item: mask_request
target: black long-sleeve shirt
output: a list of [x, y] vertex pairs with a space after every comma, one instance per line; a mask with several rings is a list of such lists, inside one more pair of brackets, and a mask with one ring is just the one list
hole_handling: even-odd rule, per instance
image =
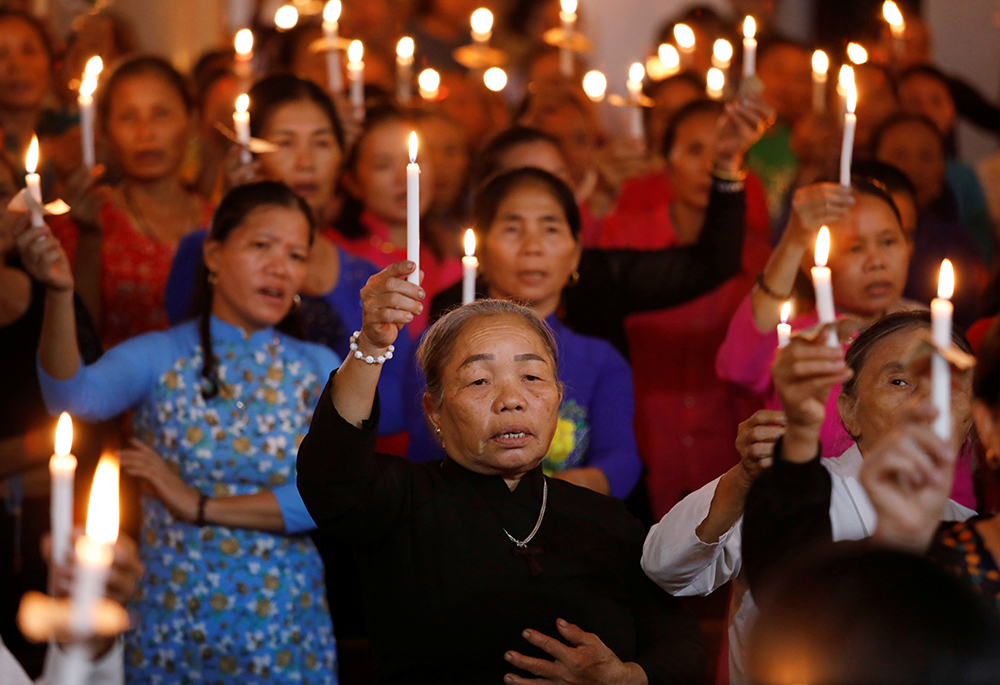
[[528, 547], [542, 552], [532, 558], [542, 570], [537, 575], [503, 530], [523, 540], [535, 525], [541, 505], [543, 476], [539, 468], [526, 475], [512, 492], [501, 477], [476, 474], [450, 460], [420, 464], [374, 452], [378, 414], [377, 398], [371, 417], [360, 429], [345, 422], [332, 404], [329, 385], [322, 395], [308, 434], [298, 452], [298, 488], [319, 528], [353, 545], [359, 558], [368, 623], [379, 683], [500, 683], [506, 673], [517, 672], [502, 658], [507, 649], [550, 660], [520, 636], [527, 627], [558, 638], [555, 620], [561, 617], [600, 637], [621, 660], [640, 663], [652, 683], [700, 682], [702, 674], [702, 650], [696, 623], [675, 599], [658, 590], [644, 576], [639, 565], [644, 531], [618, 501], [558, 480], [548, 479], [548, 504], [541, 526]]

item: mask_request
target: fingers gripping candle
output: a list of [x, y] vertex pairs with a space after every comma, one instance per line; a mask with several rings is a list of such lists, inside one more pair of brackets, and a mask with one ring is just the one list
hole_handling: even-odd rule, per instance
[[[941, 351], [951, 348], [951, 337], [953, 306], [950, 300], [954, 291], [954, 272], [950, 260], [946, 259], [942, 263], [939, 276], [938, 297], [931, 302], [932, 336], [936, 347]], [[933, 426], [935, 434], [943, 440], [949, 440], [951, 436], [951, 373], [949, 363], [937, 350], [932, 357], [932, 398], [933, 404], [938, 413]]]
[[419, 166], [416, 162], [418, 142], [415, 131], [410, 133], [409, 144], [409, 155], [410, 163], [406, 166], [407, 189], [407, 259], [415, 264], [415, 269], [406, 279], [411, 283], [419, 285], [420, 255], [420, 190], [419, 183], [420, 171]]
[[[810, 269], [815, 293], [817, 315], [821, 324], [832, 323], [836, 320], [832, 289], [831, 270], [826, 266], [830, 247], [830, 236], [828, 227], [822, 226], [817, 237], [815, 252], [815, 266]], [[828, 346], [835, 347], [839, 345], [839, 340], [835, 331], [829, 331], [827, 341]]]

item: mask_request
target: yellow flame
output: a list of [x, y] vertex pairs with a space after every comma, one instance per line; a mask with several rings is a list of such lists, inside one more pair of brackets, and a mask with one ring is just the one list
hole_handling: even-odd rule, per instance
[[429, 94], [436, 94], [440, 84], [440, 75], [436, 70], [428, 68], [421, 71], [418, 77], [418, 85], [421, 90]]
[[706, 81], [707, 88], [711, 91], [716, 92], [721, 92], [725, 85], [725, 76], [722, 70], [714, 67], [707, 72]]
[[753, 17], [748, 15], [745, 19], [743, 25], [743, 34], [745, 38], [754, 38], [756, 33], [756, 23]]
[[119, 529], [119, 466], [117, 460], [106, 454], [101, 457], [96, 470], [90, 496], [86, 526], [86, 534], [93, 541], [104, 544], [112, 544], [117, 540]]
[[850, 85], [854, 83], [854, 71], [852, 67], [848, 65], [842, 65], [839, 72], [838, 78], [838, 82], [840, 86], [845, 92], [849, 89]]
[[954, 293], [954, 283], [955, 279], [953, 266], [949, 259], [944, 259], [941, 265], [939, 276], [938, 293], [938, 298], [950, 299]]
[[848, 86], [846, 97], [846, 106], [847, 112], [852, 114], [856, 112], [857, 98], [858, 96], [856, 86], [853, 79]]
[[484, 72], [484, 83], [488, 89], [494, 92], [499, 92], [503, 90], [507, 83], [507, 76], [504, 70], [498, 67], [493, 67]]
[[672, 45], [668, 43], [662, 43], [658, 49], [658, 56], [663, 65], [669, 70], [673, 70], [679, 68], [680, 58], [677, 49]]
[[326, 4], [323, 11], [323, 22], [332, 23], [338, 22], [342, 12], [342, 4], [341, 0], [329, 0]]
[[238, 96], [236, 100], [235, 106], [235, 110], [240, 113], [244, 113], [248, 111], [249, 103], [249, 99], [248, 94], [245, 93]]
[[415, 50], [414, 38], [407, 36], [400, 39], [397, 44], [396, 53], [399, 58], [406, 59], [413, 57]]
[[492, 28], [494, 19], [491, 11], [485, 8], [479, 8], [472, 13], [470, 24], [473, 31], [480, 34], [485, 34], [490, 32]]
[[892, 0], [885, 0], [882, 10], [884, 19], [894, 28], [902, 28], [905, 24], [902, 14], [897, 4]]
[[868, 54], [866, 49], [858, 43], [852, 42], [847, 45], [847, 55], [851, 62], [858, 65], [866, 63], [868, 60]]
[[607, 86], [607, 80], [603, 73], [595, 70], [586, 73], [583, 79], [583, 88], [587, 97], [594, 101], [599, 101], [604, 97]]
[[825, 267], [827, 263], [830, 249], [830, 235], [829, 230], [826, 226], [822, 226], [818, 234], [816, 242], [814, 260], [816, 266]]
[[101, 56], [95, 56], [90, 58], [86, 64], [84, 72], [86, 76], [97, 76], [103, 71], [103, 62]]
[[418, 144], [417, 135], [415, 131], [412, 131], [409, 138], [409, 158], [411, 163], [416, 163]]
[[464, 239], [464, 250], [466, 256], [474, 256], [476, 247], [476, 239], [474, 231], [470, 228], [465, 232]]
[[825, 52], [821, 50], [817, 50], [813, 53], [812, 60], [812, 68], [814, 72], [825, 75], [828, 71], [829, 67], [829, 59]]
[[786, 301], [783, 305], [781, 309], [780, 316], [780, 321], [782, 324], [786, 324], [789, 317], [791, 306], [791, 301]]
[[629, 73], [629, 81], [636, 83], [641, 83], [645, 76], [645, 69], [642, 63], [636, 62], [630, 66]]
[[32, 139], [27, 152], [25, 163], [25, 168], [28, 173], [35, 173], [37, 169], [39, 157], [39, 147], [37, 135], [33, 135]]
[[73, 433], [73, 426], [71, 418], [67, 412], [63, 412], [60, 416], [57, 425], [55, 436], [55, 454], [62, 456], [70, 455], [72, 449]]
[[722, 62], [727, 62], [731, 60], [733, 56], [733, 48], [731, 43], [725, 39], [717, 39], [713, 45], [713, 56], [718, 60]]
[[95, 76], [87, 74], [83, 79], [80, 86], [79, 93], [82, 96], [91, 96], [96, 91], [97, 85], [97, 79]]
[[359, 62], [363, 59], [364, 50], [363, 43], [359, 40], [353, 40], [348, 47], [348, 61], [355, 63]]
[[281, 30], [288, 30], [294, 28], [298, 21], [298, 11], [293, 5], [284, 5], [275, 12], [274, 22], [277, 28]]
[[673, 33], [675, 40], [680, 47], [686, 50], [689, 50], [693, 48], [695, 43], [695, 35], [692, 29], [687, 25], [683, 23], [679, 23], [674, 26]]
[[[237, 54], [244, 57], [250, 54], [253, 48], [254, 38], [252, 30], [245, 28], [239, 30], [236, 34], [234, 41], [235, 50]], [[278, 16], [276, 13], [276, 23]]]

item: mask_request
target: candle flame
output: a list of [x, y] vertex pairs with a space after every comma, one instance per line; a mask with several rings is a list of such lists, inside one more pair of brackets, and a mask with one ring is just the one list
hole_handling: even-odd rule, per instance
[[[236, 34], [234, 41], [235, 52], [242, 57], [246, 57], [252, 52], [254, 40], [253, 32], [249, 29], [245, 28], [239, 30]], [[276, 23], [277, 21], [277, 13], [276, 15]]]
[[668, 43], [662, 43], [658, 49], [658, 56], [663, 65], [669, 70], [674, 70], [679, 68], [680, 60], [679, 54], [676, 48], [672, 45]]
[[586, 73], [582, 83], [585, 94], [593, 101], [600, 101], [604, 97], [607, 86], [607, 80], [602, 72], [594, 70]]
[[938, 292], [938, 298], [949, 299], [954, 295], [954, 270], [952, 264], [949, 259], [944, 259], [942, 262], [939, 275]]
[[25, 168], [28, 173], [35, 173], [37, 169], [39, 157], [39, 147], [37, 135], [33, 135], [32, 139], [27, 152], [25, 163]]
[[418, 144], [417, 135], [415, 131], [412, 131], [409, 138], [409, 155], [410, 163], [416, 163]]
[[846, 97], [846, 109], [848, 114], [854, 114], [856, 110], [857, 100], [857, 90], [853, 79], [848, 86]]
[[473, 229], [469, 228], [465, 233], [464, 240], [464, 247], [465, 255], [470, 257], [475, 255], [476, 243], [476, 237]]
[[397, 44], [396, 51], [398, 57], [404, 59], [408, 59], [413, 57], [415, 50], [415, 43], [412, 37], [407, 36], [400, 39]]
[[493, 67], [484, 72], [484, 83], [488, 89], [494, 92], [499, 92], [503, 90], [507, 83], [507, 76], [504, 70], [498, 67]]
[[838, 82], [841, 88], [846, 92], [854, 81], [854, 71], [852, 67], [848, 65], [842, 65], [839, 72], [838, 78]]
[[902, 28], [905, 24], [902, 14], [897, 4], [892, 0], [885, 0], [882, 10], [884, 19], [894, 28]]
[[84, 71], [84, 75], [97, 77], [103, 71], [103, 62], [101, 56], [94, 56], [87, 61]]
[[821, 50], [817, 50], [813, 53], [812, 60], [812, 68], [814, 72], [825, 75], [828, 71], [829, 67], [829, 59], [825, 52]]
[[868, 54], [866, 49], [858, 43], [852, 42], [847, 45], [847, 55], [851, 62], [857, 65], [863, 64], [868, 61]]
[[786, 324], [790, 315], [791, 303], [790, 301], [786, 301], [783, 305], [780, 312], [780, 321], [782, 324]]
[[67, 412], [63, 412], [60, 416], [57, 425], [55, 436], [55, 453], [60, 456], [66, 456], [70, 454], [72, 449], [73, 433], [73, 426], [71, 418]]
[[332, 23], [338, 22], [342, 12], [342, 4], [341, 0], [329, 0], [324, 7], [323, 14], [323, 22]]
[[485, 34], [490, 33], [492, 28], [494, 19], [491, 11], [485, 8], [479, 8], [472, 13], [470, 24], [473, 32], [480, 34]]
[[436, 98], [440, 82], [440, 75], [436, 70], [428, 68], [421, 71], [418, 77], [418, 85], [421, 91], [422, 96], [426, 98]]
[[348, 47], [348, 58], [349, 62], [356, 63], [360, 62], [363, 58], [364, 50], [363, 43], [359, 40], [353, 40]]
[[97, 79], [95, 76], [87, 74], [83, 79], [80, 86], [79, 93], [80, 95], [85, 97], [93, 95], [97, 87]]
[[86, 527], [86, 534], [91, 540], [103, 544], [112, 544], [117, 540], [119, 529], [119, 466], [117, 460], [105, 453], [100, 459], [95, 472], [88, 508]]
[[731, 60], [733, 56], [733, 48], [731, 43], [725, 39], [717, 39], [713, 45], [713, 56], [718, 60], [722, 62], [727, 62]]
[[562, 12], [569, 14], [573, 14], [577, 11], [578, 5], [577, 0], [560, 0], [560, 4]]
[[756, 33], [756, 23], [753, 17], [748, 15], [745, 19], [743, 25], [743, 34], [745, 38], [754, 38]]
[[706, 81], [707, 89], [710, 95], [714, 93], [720, 95], [725, 85], [725, 75], [721, 69], [714, 67], [707, 72]]
[[248, 111], [249, 105], [249, 95], [245, 93], [238, 96], [235, 103], [235, 110], [240, 113], [244, 113]]
[[692, 50], [695, 44], [695, 35], [692, 29], [687, 25], [683, 23], [677, 23], [673, 29], [673, 35], [679, 47], [686, 50]]
[[274, 20], [276, 27], [280, 30], [288, 30], [294, 28], [298, 21], [298, 11], [293, 5], [284, 5], [275, 12]]
[[629, 79], [632, 83], [641, 84], [641, 83], [645, 77], [645, 69], [642, 63], [636, 62], [630, 66], [629, 73]]
[[818, 234], [816, 242], [814, 260], [816, 266], [823, 267], [827, 265], [830, 247], [830, 235], [829, 230], [826, 226], [822, 226]]

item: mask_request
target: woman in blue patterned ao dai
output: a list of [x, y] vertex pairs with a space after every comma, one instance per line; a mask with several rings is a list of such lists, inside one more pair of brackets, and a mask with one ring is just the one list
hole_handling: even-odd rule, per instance
[[47, 407], [53, 412], [65, 410], [91, 420], [106, 419], [132, 408], [136, 439], [122, 454], [123, 469], [149, 483], [154, 496], [144, 498], [140, 554], [147, 571], [132, 606], [139, 625], [126, 636], [126, 667], [128, 683], [277, 682], [336, 684], [336, 658], [320, 559], [309, 537], [299, 533], [314, 526], [296, 491], [295, 455], [326, 377], [340, 362], [328, 348], [298, 340], [286, 332], [295, 295], [304, 278], [314, 227], [307, 205], [282, 183], [264, 182], [234, 188], [219, 204], [205, 248], [204, 303], [200, 318], [167, 331], [153, 333], [122, 343], [89, 368], [80, 365], [72, 317], [73, 277], [64, 253], [47, 228], [31, 229], [22, 236], [29, 267], [47, 286], [44, 326], [39, 351], [39, 374]]

